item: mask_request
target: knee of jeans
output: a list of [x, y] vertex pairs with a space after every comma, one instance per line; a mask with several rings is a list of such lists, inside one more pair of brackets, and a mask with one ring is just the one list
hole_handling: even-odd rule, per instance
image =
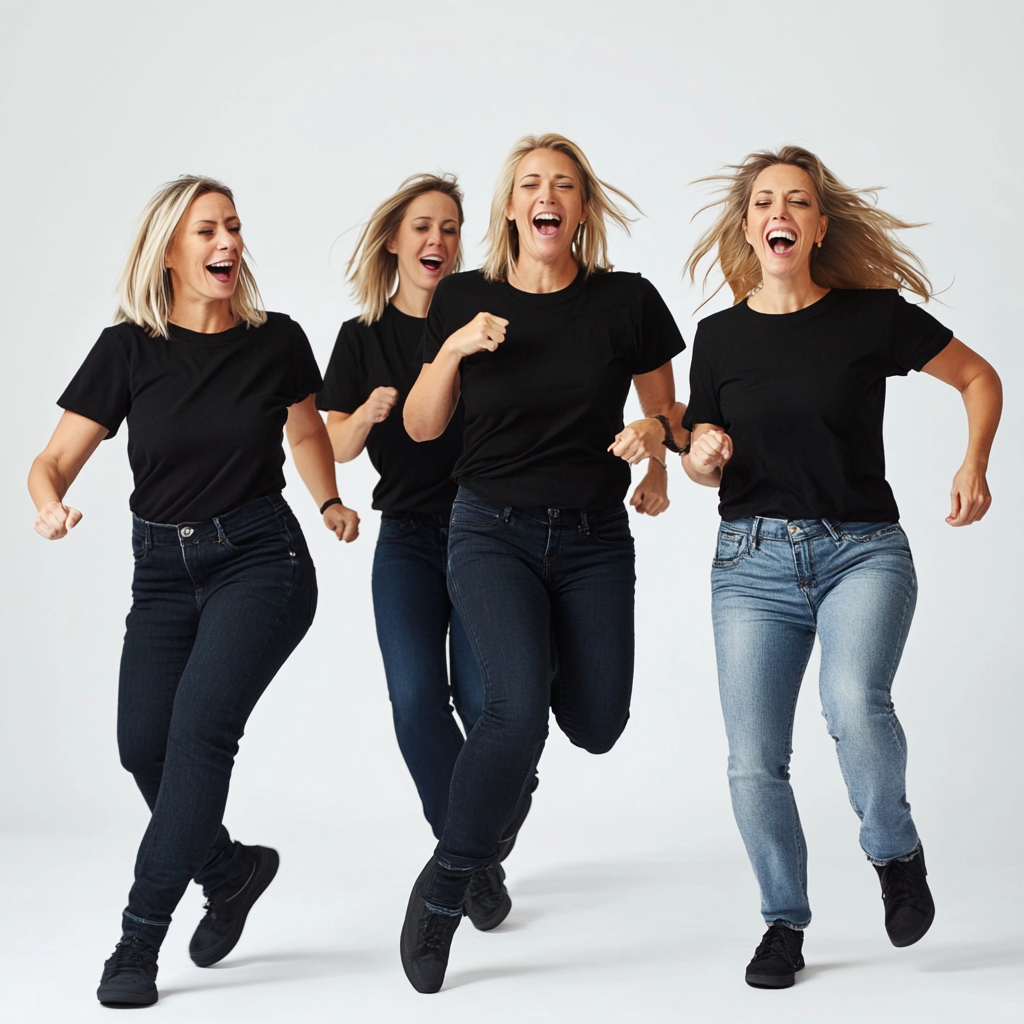
[[118, 742], [120, 762], [123, 768], [134, 776], [145, 778], [151, 776], [157, 778], [161, 776], [165, 753], [165, 746], [161, 743], [146, 742], [132, 737], [119, 737]]
[[780, 756], [776, 753], [763, 749], [755, 749], [738, 754], [734, 753], [729, 755], [727, 772], [730, 785], [738, 786], [779, 781], [789, 781], [790, 777], [789, 767], [790, 755]]
[[577, 726], [555, 714], [560, 728], [573, 745], [580, 747], [591, 754], [598, 755], [608, 753], [614, 746], [624, 731], [629, 718], [628, 713], [620, 720], [615, 722], [585, 723]]

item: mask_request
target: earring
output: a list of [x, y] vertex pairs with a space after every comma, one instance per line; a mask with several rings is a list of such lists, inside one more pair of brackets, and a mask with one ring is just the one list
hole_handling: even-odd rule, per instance
[[822, 241], [818, 241], [817, 244], [817, 248], [820, 249], [821, 249], [822, 245]]

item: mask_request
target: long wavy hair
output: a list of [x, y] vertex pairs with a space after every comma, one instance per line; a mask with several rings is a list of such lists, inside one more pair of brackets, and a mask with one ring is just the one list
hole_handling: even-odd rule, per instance
[[[118, 287], [119, 305], [114, 318], [114, 323], [127, 322], [137, 324], [154, 337], [168, 337], [168, 319], [173, 303], [173, 291], [170, 272], [165, 266], [166, 255], [177, 228], [193, 201], [202, 194], [215, 193], [223, 195], [234, 204], [234, 194], [225, 184], [206, 176], [184, 175], [161, 187], [147, 204], [135, 232]], [[237, 283], [230, 301], [230, 310], [236, 320], [258, 328], [267, 320], [257, 286], [246, 262], [244, 248], [239, 263]]]
[[396, 234], [412, 201], [419, 196], [433, 191], [451, 197], [457, 209], [460, 239], [452, 269], [454, 273], [461, 269], [463, 258], [461, 231], [464, 222], [463, 205], [464, 196], [454, 174], [424, 174], [411, 175], [403, 181], [398, 190], [378, 205], [363, 228], [346, 268], [352, 291], [362, 311], [359, 320], [366, 324], [372, 324], [381, 318], [390, 299], [398, 288], [398, 255], [388, 251], [387, 244]]
[[598, 178], [586, 156], [578, 145], [560, 134], [525, 135], [513, 146], [502, 167], [494, 189], [488, 229], [484, 239], [488, 251], [482, 269], [484, 277], [491, 281], [506, 280], [519, 257], [519, 238], [517, 225], [506, 217], [506, 210], [513, 191], [515, 171], [523, 158], [535, 150], [548, 149], [563, 153], [574, 161], [580, 176], [585, 220], [578, 226], [572, 242], [572, 255], [586, 275], [596, 270], [611, 270], [612, 266], [607, 257], [607, 222], [614, 222], [628, 234], [631, 220], [612, 198], [612, 193], [641, 213], [639, 207], [627, 194]]
[[756, 291], [762, 284], [762, 268], [754, 251], [744, 237], [744, 224], [755, 180], [764, 169], [781, 163], [802, 168], [812, 180], [820, 212], [828, 218], [827, 233], [821, 247], [813, 247], [810, 268], [812, 280], [822, 288], [897, 288], [916, 293], [926, 301], [933, 296], [932, 285], [919, 258], [894, 235], [895, 231], [920, 226], [900, 219], [876, 207], [878, 187], [852, 189], [841, 182], [816, 155], [801, 147], [788, 145], [777, 150], [752, 152], [739, 164], [725, 166], [721, 173], [698, 179], [698, 183], [710, 182], [719, 185], [718, 198], [702, 207], [696, 216], [708, 209], [720, 208], [715, 222], [700, 237], [685, 263], [684, 272], [694, 284], [698, 265], [709, 255], [714, 256], [701, 282], [705, 287], [714, 268], [720, 266], [724, 279], [705, 301], [709, 301], [727, 283], [737, 303]]

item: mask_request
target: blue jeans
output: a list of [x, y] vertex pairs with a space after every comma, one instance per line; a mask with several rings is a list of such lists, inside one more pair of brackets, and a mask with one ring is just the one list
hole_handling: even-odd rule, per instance
[[176, 906], [193, 877], [208, 892], [245, 883], [245, 858], [222, 824], [232, 766], [247, 719], [269, 682], [306, 633], [314, 617], [317, 598], [316, 574], [299, 525], [280, 494], [255, 500], [210, 521], [173, 525], [153, 524], [134, 517], [132, 539], [135, 564], [133, 595], [121, 660], [118, 712], [118, 742], [122, 765], [132, 773], [152, 813], [137, 856], [134, 882], [123, 918], [123, 932], [159, 947]]
[[483, 691], [476, 660], [460, 618], [452, 606], [447, 587], [448, 517], [411, 512], [383, 513], [373, 562], [372, 589], [377, 635], [384, 665], [398, 745], [419, 793], [425, 815], [436, 837], [440, 838], [448, 808], [452, 771], [465, 739], [452, 715], [452, 702], [467, 734], [482, 713]]
[[867, 856], [878, 865], [914, 853], [919, 841], [905, 793], [906, 741], [889, 695], [915, 609], [917, 582], [907, 538], [898, 523], [834, 523], [824, 520], [783, 520], [758, 518], [722, 522], [712, 572], [712, 609], [722, 706], [729, 743], [729, 780], [735, 816], [760, 887], [765, 922], [780, 920], [797, 929], [812, 918], [807, 895], [806, 846], [789, 778], [793, 720], [801, 681], [817, 634], [821, 646], [820, 697], [853, 809], [861, 820], [860, 843]]
[[628, 721], [634, 658], [634, 548], [625, 509], [621, 506], [594, 512], [567, 509], [493, 507], [462, 487], [453, 505], [448, 548], [449, 589], [472, 643], [484, 683], [484, 710], [458, 757], [452, 777], [448, 817], [436, 853], [435, 885], [428, 898], [433, 905], [457, 913], [471, 872], [494, 861], [502, 835], [534, 781], [533, 776], [547, 736], [549, 708], [571, 742], [595, 754], [612, 748]]

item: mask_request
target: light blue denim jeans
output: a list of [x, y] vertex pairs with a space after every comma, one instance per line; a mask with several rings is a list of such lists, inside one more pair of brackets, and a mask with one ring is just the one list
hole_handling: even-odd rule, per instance
[[876, 865], [913, 854], [919, 842], [905, 793], [906, 741], [889, 695], [915, 609], [917, 584], [909, 543], [896, 523], [835, 523], [825, 520], [784, 520], [759, 517], [721, 522], [712, 574], [712, 608], [722, 708], [729, 742], [729, 780], [734, 813], [760, 888], [765, 922], [780, 921], [798, 930], [810, 923], [806, 846], [789, 777], [794, 715], [799, 691], [816, 634], [821, 644], [820, 692], [823, 714], [834, 741], [852, 807], [861, 821], [860, 846]]

